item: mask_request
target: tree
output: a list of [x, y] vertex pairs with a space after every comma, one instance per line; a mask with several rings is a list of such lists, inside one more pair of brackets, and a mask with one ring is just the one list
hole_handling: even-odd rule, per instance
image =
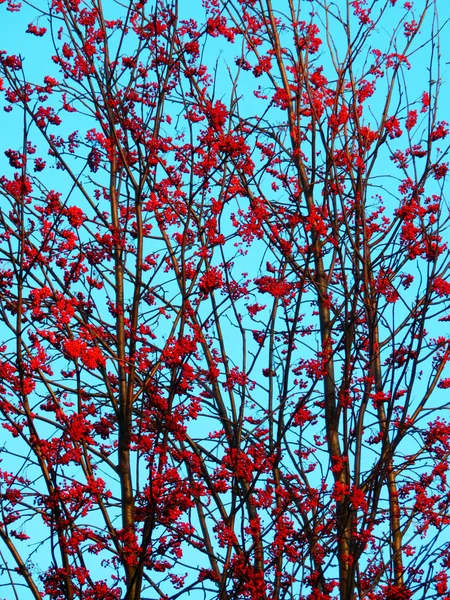
[[447, 582], [450, 513], [448, 393], [450, 294], [448, 234], [449, 213], [443, 190], [447, 173], [448, 127], [437, 103], [446, 80], [441, 56], [448, 31], [445, 0], [312, 2], [288, 0], [116, 1], [52, 0], [47, 6], [1, 0], [4, 18], [19, 36], [26, 26], [30, 41], [14, 53], [1, 52], [3, 108], [15, 129], [5, 137], [0, 216], [0, 407], [3, 432], [0, 497], [1, 583], [6, 598], [68, 600], [179, 598], [282, 600], [450, 598]]

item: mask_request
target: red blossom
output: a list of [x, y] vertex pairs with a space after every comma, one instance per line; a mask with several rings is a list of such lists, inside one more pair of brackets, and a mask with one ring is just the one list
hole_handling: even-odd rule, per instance
[[439, 276], [435, 278], [434, 279], [432, 283], [432, 288], [433, 290], [439, 297], [448, 296], [450, 295], [450, 282], [443, 278]]
[[398, 120], [395, 116], [393, 116], [386, 119], [385, 124], [385, 128], [390, 138], [393, 139], [400, 137], [402, 135], [402, 131], [400, 127], [400, 124]]
[[85, 220], [85, 216], [81, 208], [74, 206], [65, 209], [65, 213], [67, 216], [70, 223], [73, 227], [78, 228], [82, 225]]
[[44, 27], [38, 27], [30, 22], [27, 29], [27, 32], [36, 36], [41, 37], [46, 33], [47, 29]]
[[267, 293], [275, 297], [286, 297], [290, 292], [292, 288], [290, 284], [286, 280], [268, 276], [264, 276], [255, 280], [255, 284], [258, 286], [258, 290], [262, 293]]
[[430, 140], [433, 141], [437, 141], [437, 140], [445, 138], [448, 134], [449, 133], [448, 124], [446, 121], [439, 121], [435, 126], [432, 131], [430, 135]]
[[9, 55], [3, 56], [4, 52], [0, 53], [2, 64], [13, 71], [21, 70], [22, 66], [22, 62], [20, 57], [16, 55]]
[[200, 278], [199, 285], [199, 289], [205, 299], [213, 290], [220, 289], [223, 284], [223, 279], [221, 270], [217, 267], [212, 267]]
[[405, 129], [410, 130], [416, 125], [418, 117], [418, 113], [417, 110], [412, 110], [408, 112], [408, 115], [405, 124]]
[[428, 109], [430, 105], [430, 97], [428, 92], [423, 92], [421, 100], [422, 103], [421, 112], [426, 112]]

